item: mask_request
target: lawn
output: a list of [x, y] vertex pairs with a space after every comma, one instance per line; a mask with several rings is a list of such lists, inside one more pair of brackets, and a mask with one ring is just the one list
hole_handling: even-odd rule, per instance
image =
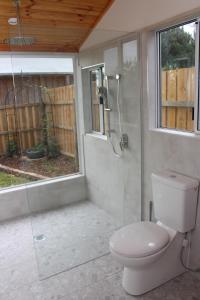
[[32, 180], [29, 180], [29, 179], [17, 176], [3, 172], [0, 171], [0, 187], [6, 187], [14, 185], [24, 184], [29, 182]]
[[0, 159], [0, 164], [16, 169], [21, 170], [27, 172], [31, 172], [50, 178], [71, 174], [78, 172], [78, 167], [76, 162], [75, 159], [61, 154], [56, 158], [49, 159], [46, 157], [43, 158], [38, 160], [32, 160], [28, 159], [28, 161], [26, 157], [11, 157], [1, 156]]

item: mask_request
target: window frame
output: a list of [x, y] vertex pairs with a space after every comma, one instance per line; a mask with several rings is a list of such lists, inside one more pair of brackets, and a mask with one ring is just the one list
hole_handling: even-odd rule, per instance
[[[189, 18], [191, 19], [181, 21], [177, 23], [172, 23], [174, 24], [156, 30], [155, 32], [156, 66], [156, 96], [155, 119], [155, 128], [161, 130], [168, 132], [172, 131], [175, 132], [185, 134], [196, 134], [200, 135], [200, 72], [200, 43], [200, 18]], [[160, 34], [165, 31], [168, 30], [179, 27], [193, 22], [196, 24], [195, 48], [195, 88], [194, 111], [194, 126], [193, 131], [178, 129], [174, 128], [162, 127], [161, 123], [162, 117], [162, 82], [161, 75], [161, 51]], [[198, 121], [199, 123], [199, 129], [198, 126]]]
[[90, 90], [90, 94], [91, 112], [91, 128], [92, 133], [99, 135], [105, 135], [105, 119], [104, 108], [104, 104], [100, 104], [99, 102], [99, 119], [100, 131], [95, 131], [93, 128], [93, 113], [92, 104], [93, 106], [92, 97], [92, 77], [91, 75], [93, 71], [100, 70], [100, 76], [101, 86], [104, 86], [103, 71], [103, 70], [105, 67], [105, 65], [103, 64], [98, 64], [100, 65], [96, 65], [90, 68], [89, 69]]

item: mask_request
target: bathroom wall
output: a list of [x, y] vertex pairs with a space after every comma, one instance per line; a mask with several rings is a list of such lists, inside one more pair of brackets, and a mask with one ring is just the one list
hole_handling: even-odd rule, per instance
[[[83, 82], [83, 104], [86, 134], [84, 136], [84, 147], [86, 176], [88, 187], [89, 198], [98, 205], [114, 216], [117, 221], [121, 224], [137, 221], [141, 219], [141, 150], [140, 105], [140, 73], [138, 67], [139, 58], [137, 48], [137, 41], [131, 43], [125, 46], [132, 47], [132, 56], [135, 62], [127, 66], [126, 63], [126, 48], [121, 54], [121, 42], [117, 41], [102, 46], [92, 50], [81, 52], [79, 56], [80, 66], [85, 67], [105, 62], [105, 66], [106, 72], [114, 74], [118, 72], [122, 75], [120, 86], [120, 104], [123, 132], [128, 134], [129, 140], [129, 148], [126, 150], [121, 158], [116, 157], [113, 152], [110, 142], [104, 138], [91, 134], [87, 125], [89, 105], [87, 106], [89, 96], [87, 92], [87, 76], [85, 72], [82, 72]], [[119, 152], [118, 142], [119, 144], [119, 126], [116, 99], [116, 94], [117, 86], [115, 80], [110, 83], [110, 89], [109, 100], [112, 107], [111, 118], [111, 129], [115, 129], [113, 134], [115, 146]]]
[[[143, 157], [143, 163], [144, 175], [142, 185], [143, 183], [144, 193], [142, 203], [142, 214], [144, 219], [148, 219], [149, 215], [149, 202], [152, 198], [151, 173], [165, 169], [168, 169], [199, 179], [200, 182], [200, 136], [189, 133], [175, 133], [168, 131], [155, 130], [153, 127], [153, 120], [155, 116], [155, 109], [156, 87], [155, 60], [152, 52], [154, 45], [152, 41], [152, 33], [147, 31], [142, 33], [142, 38], [143, 84], [143, 97], [142, 95], [143, 107], [142, 111], [143, 119], [143, 150], [144, 148]], [[197, 215], [197, 222], [195, 230], [193, 233], [191, 259], [192, 264], [200, 266], [200, 198]]]
[[85, 181], [85, 177], [82, 175], [74, 175], [67, 178], [60, 178], [56, 180], [52, 181], [42, 181], [39, 183], [34, 184], [30, 184], [26, 186], [17, 187], [6, 189], [0, 190], [0, 221], [20, 217], [24, 215], [27, 215], [33, 212], [38, 212], [44, 210], [54, 209], [59, 207], [65, 205], [78, 201], [85, 200], [87, 199], [87, 193]]
[[[142, 145], [141, 151], [142, 159], [140, 158], [137, 163], [142, 162], [140, 172], [143, 174], [142, 179], [142, 190], [139, 191], [135, 179], [139, 174], [135, 175], [134, 162], [133, 158], [137, 151], [133, 154], [129, 153], [131, 159], [126, 161], [127, 165], [122, 160], [118, 160], [113, 156], [108, 143], [104, 141], [88, 135], [85, 136], [86, 172], [89, 190], [91, 199], [117, 216], [120, 216], [120, 210], [129, 192], [129, 201], [130, 213], [135, 221], [139, 215], [140, 206], [138, 195], [142, 195], [142, 219], [149, 220], [149, 203], [152, 199], [151, 173], [165, 169], [170, 169], [183, 174], [194, 177], [200, 180], [200, 162], [199, 158], [200, 152], [200, 136], [196, 136], [191, 134], [175, 134], [168, 132], [164, 132], [153, 130], [152, 125], [152, 118], [154, 118], [156, 81], [155, 70], [155, 61], [149, 56], [150, 46], [148, 41], [151, 29], [141, 32], [141, 40], [142, 50], [141, 54], [142, 70], [142, 93], [141, 97], [142, 109], [142, 119], [136, 121], [141, 121], [141, 125], [135, 123], [134, 113], [129, 122], [130, 126], [141, 127]], [[194, 266], [200, 265], [200, 198], [197, 214], [197, 222], [192, 241], [191, 262]], [[193, 12], [188, 12], [191, 9], [189, 1], [185, 8], [176, 11], [177, 16], [174, 19], [174, 11], [165, 16], [163, 12], [159, 22], [166, 24], [171, 22], [181, 21], [183, 17], [198, 16], [199, 8]], [[86, 66], [103, 61], [102, 46], [95, 49], [86, 51], [81, 53], [81, 65]], [[126, 170], [129, 170], [128, 182], [125, 186], [124, 178], [121, 183], [123, 176], [122, 169], [126, 175]], [[126, 21], [124, 20], [124, 26], [116, 29], [126, 31]], [[130, 190], [126, 194], [126, 189], [122, 189], [126, 186]], [[157, 25], [152, 22], [154, 29]], [[194, 3], [198, 8], [198, 2]], [[177, 7], [180, 2], [176, 1]], [[133, 215], [137, 215], [136, 219]], [[133, 32], [136, 29], [132, 28]], [[130, 26], [127, 30], [130, 30]]]

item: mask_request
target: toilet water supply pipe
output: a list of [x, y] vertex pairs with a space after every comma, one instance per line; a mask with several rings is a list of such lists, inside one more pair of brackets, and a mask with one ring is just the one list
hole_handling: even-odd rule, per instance
[[[109, 79], [113, 79], [113, 78], [117, 80], [117, 106], [118, 113], [119, 129], [121, 139], [122, 137], [122, 125], [121, 118], [120, 101], [119, 97], [120, 95], [120, 77], [122, 77], [118, 74], [116, 74], [114, 78], [114, 76], [106, 76], [107, 88], [107, 96], [108, 98], [109, 90]], [[109, 125], [108, 132], [107, 136], [110, 143], [112, 147], [112, 149], [116, 157], [121, 158], [124, 150], [123, 143], [122, 144], [121, 149], [121, 153], [118, 153], [114, 146], [111, 133], [110, 122], [110, 114], [109, 117]], [[111, 110], [112, 109], [108, 108], [105, 110], [110, 112]]]
[[[200, 272], [200, 267], [198, 268], [192, 268], [188, 267], [190, 254], [191, 246], [191, 237], [192, 233], [191, 232], [187, 232], [185, 235], [185, 237], [183, 241], [182, 249], [181, 250], [180, 257], [181, 263], [186, 270], [193, 272]], [[183, 256], [184, 254], [184, 250], [188, 247], [187, 259], [187, 263], [185, 264]]]
[[[185, 235], [183, 242], [182, 248], [180, 254], [180, 260], [183, 267], [187, 270], [193, 272], [200, 272], [200, 267], [196, 268], [191, 268], [188, 266], [189, 262], [190, 255], [191, 249], [191, 245], [192, 231], [188, 231], [190, 232], [186, 232]], [[186, 263], [185, 265], [184, 258], [184, 253], [186, 248], [188, 248], [188, 250], [186, 259]], [[198, 187], [198, 194], [197, 198], [199, 199], [200, 191]], [[197, 210], [196, 212], [196, 220], [197, 218]], [[198, 209], [198, 205], [197, 203], [197, 207]]]

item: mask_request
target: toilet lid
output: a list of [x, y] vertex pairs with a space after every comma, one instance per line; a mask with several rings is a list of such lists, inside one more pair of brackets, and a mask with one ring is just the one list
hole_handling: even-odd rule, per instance
[[165, 229], [158, 225], [154, 223], [145, 221], [146, 222], [141, 222], [132, 224], [125, 227], [119, 230], [114, 233], [110, 240], [110, 248], [115, 252], [120, 255], [137, 258], [148, 256], [153, 254], [157, 252], [163, 248], [167, 245], [169, 241], [169, 237], [168, 233]]

